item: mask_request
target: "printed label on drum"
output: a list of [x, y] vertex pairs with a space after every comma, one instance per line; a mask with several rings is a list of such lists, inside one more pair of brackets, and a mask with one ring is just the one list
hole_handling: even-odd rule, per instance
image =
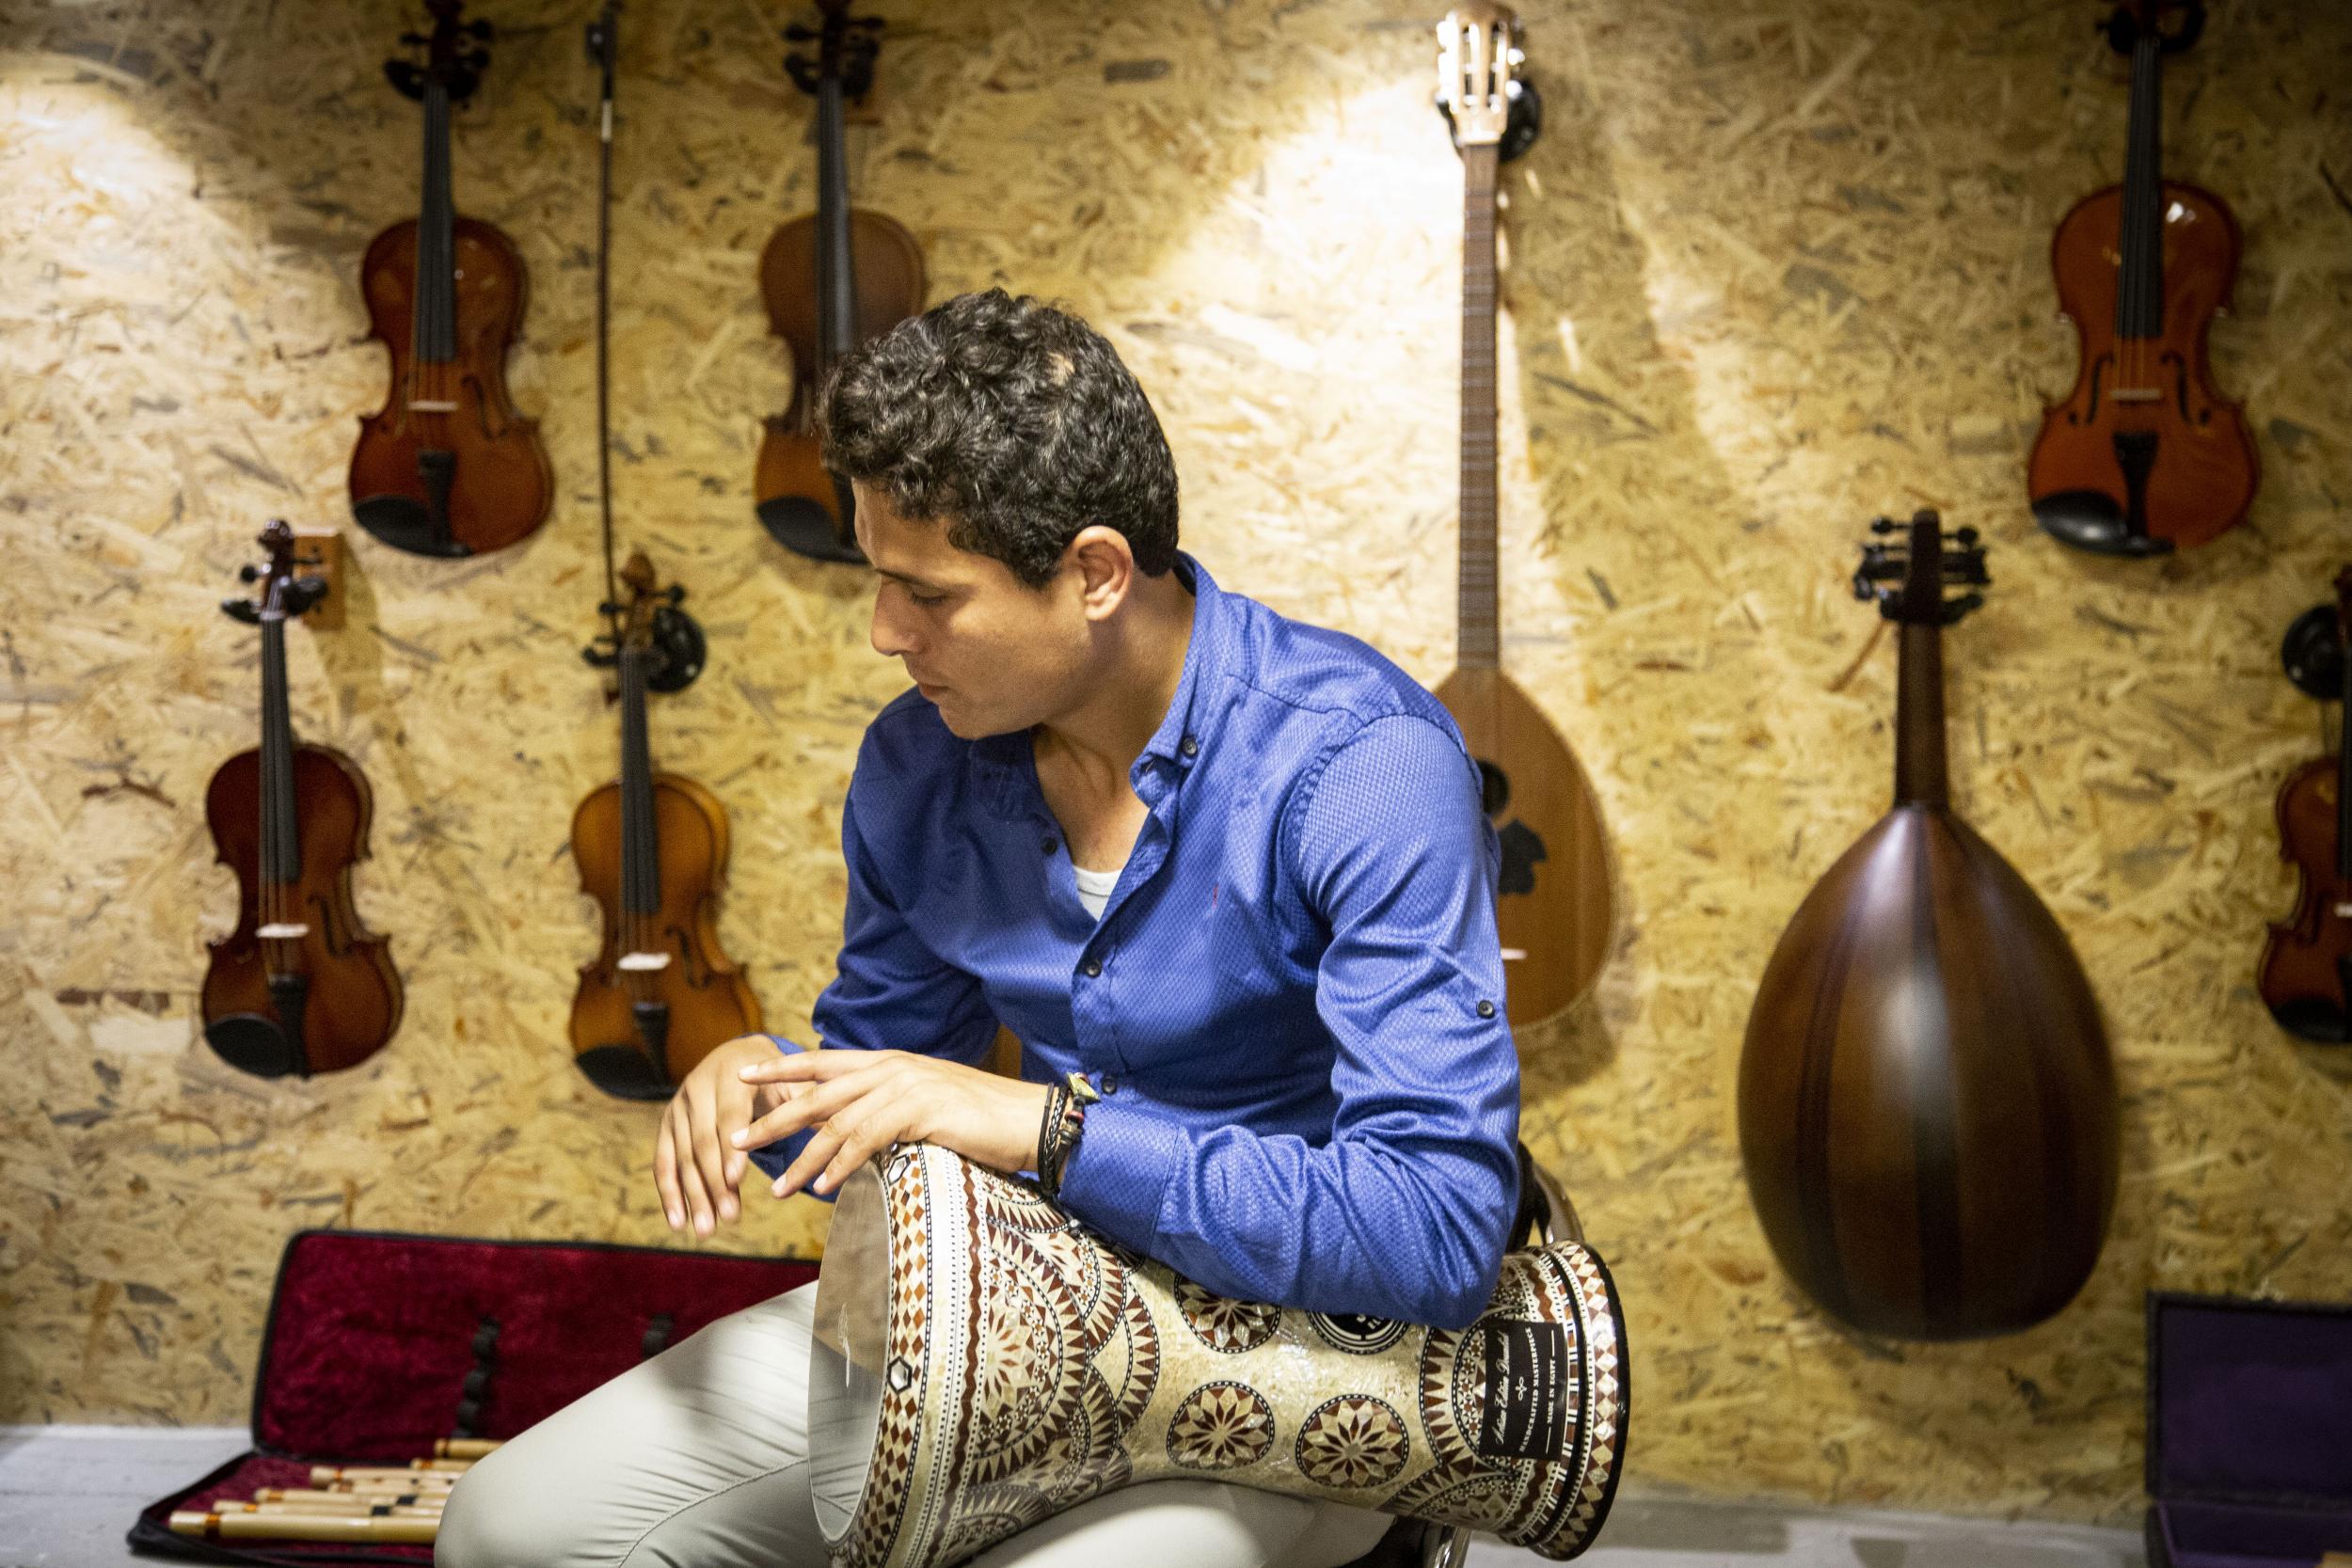
[[1486, 1399], [1477, 1445], [1481, 1456], [1548, 1461], [1559, 1458], [1567, 1442], [1569, 1354], [1564, 1323], [1491, 1319], [1482, 1325], [1485, 1337]]

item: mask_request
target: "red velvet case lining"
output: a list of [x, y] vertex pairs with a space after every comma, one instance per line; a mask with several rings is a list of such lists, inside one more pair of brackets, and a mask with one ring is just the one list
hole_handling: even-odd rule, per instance
[[[676, 1343], [714, 1320], [815, 1279], [818, 1265], [802, 1259], [739, 1257], [608, 1243], [483, 1241], [385, 1232], [313, 1228], [288, 1240], [268, 1314], [250, 1421], [256, 1448], [186, 1489], [144, 1509], [129, 1538], [135, 1550], [240, 1563], [430, 1562], [430, 1546], [200, 1543], [170, 1534], [165, 1522], [171, 1512], [249, 1496], [260, 1486], [308, 1486], [310, 1464], [402, 1464], [430, 1454], [435, 1439], [453, 1435], [510, 1438], [644, 1359], [647, 1350]], [[459, 1431], [469, 1378], [477, 1370], [475, 1420]]]

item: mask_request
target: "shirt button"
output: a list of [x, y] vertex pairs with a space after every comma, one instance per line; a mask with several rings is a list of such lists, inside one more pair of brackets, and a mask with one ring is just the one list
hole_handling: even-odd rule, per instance
[[1057, 848], [1057, 840], [1051, 836], [1046, 836], [1041, 841], [1041, 851], [1048, 856], [1054, 855]]
[[1102, 972], [1102, 964], [1098, 959], [1089, 958], [1083, 966], [1083, 974], [1089, 977], [1099, 977]]
[[1481, 999], [1476, 1006], [1477, 1015], [1483, 1019], [1492, 1019], [1496, 1013], [1496, 1007], [1490, 1000]]
[[1106, 1096], [1116, 1092], [1117, 1083], [1116, 1079], [1107, 1073], [1101, 1078], [1100, 1092]]
[[1188, 734], [1183, 737], [1180, 747], [1182, 753], [1188, 758], [1196, 756], [1200, 749], [1196, 737]]

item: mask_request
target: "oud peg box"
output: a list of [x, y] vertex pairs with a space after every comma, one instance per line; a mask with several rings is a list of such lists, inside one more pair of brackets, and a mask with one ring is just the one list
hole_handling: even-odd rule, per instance
[[301, 616], [302, 621], [317, 631], [342, 630], [345, 623], [345, 554], [340, 531], [330, 530], [294, 531], [294, 575], [319, 578], [326, 583], [326, 591], [321, 599]]

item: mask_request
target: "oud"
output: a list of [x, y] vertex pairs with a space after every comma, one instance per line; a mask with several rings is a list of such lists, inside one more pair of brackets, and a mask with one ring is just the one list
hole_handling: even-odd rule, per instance
[[1505, 966], [1508, 1020], [1518, 1028], [1543, 1022], [1566, 1009], [1590, 989], [1606, 957], [1613, 912], [1602, 824], [1590, 782], [1563, 736], [1501, 666], [1496, 429], [1496, 193], [1498, 166], [1531, 145], [1540, 125], [1540, 99], [1517, 73], [1518, 23], [1499, 4], [1458, 6], [1438, 27], [1440, 55], [1438, 105], [1450, 122], [1464, 171], [1457, 666], [1434, 690], [1453, 717], [1481, 771], [1484, 809], [1497, 830], [1502, 854], [1496, 913]]
[[[1942, 632], [1981, 603], [1985, 553], [1964, 528], [1947, 552], [1933, 511], [1918, 512], [1902, 543], [1867, 544], [1853, 590], [1900, 627], [1894, 807], [1833, 865], [1801, 905], [1768, 963], [1748, 1022], [1738, 1086], [1740, 1143], [1750, 1191], [1771, 1245], [1792, 1278], [1830, 1314], [1866, 1332], [1931, 1340], [1973, 1338], [2018, 1330], [2058, 1312], [2084, 1284], [2099, 1253], [2117, 1186], [2116, 1090], [2106, 1035], [2086, 976], [2058, 924], [2019, 874], [1948, 805], [1942, 669]], [[1900, 526], [1883, 518], [1872, 526], [1883, 540]]]

